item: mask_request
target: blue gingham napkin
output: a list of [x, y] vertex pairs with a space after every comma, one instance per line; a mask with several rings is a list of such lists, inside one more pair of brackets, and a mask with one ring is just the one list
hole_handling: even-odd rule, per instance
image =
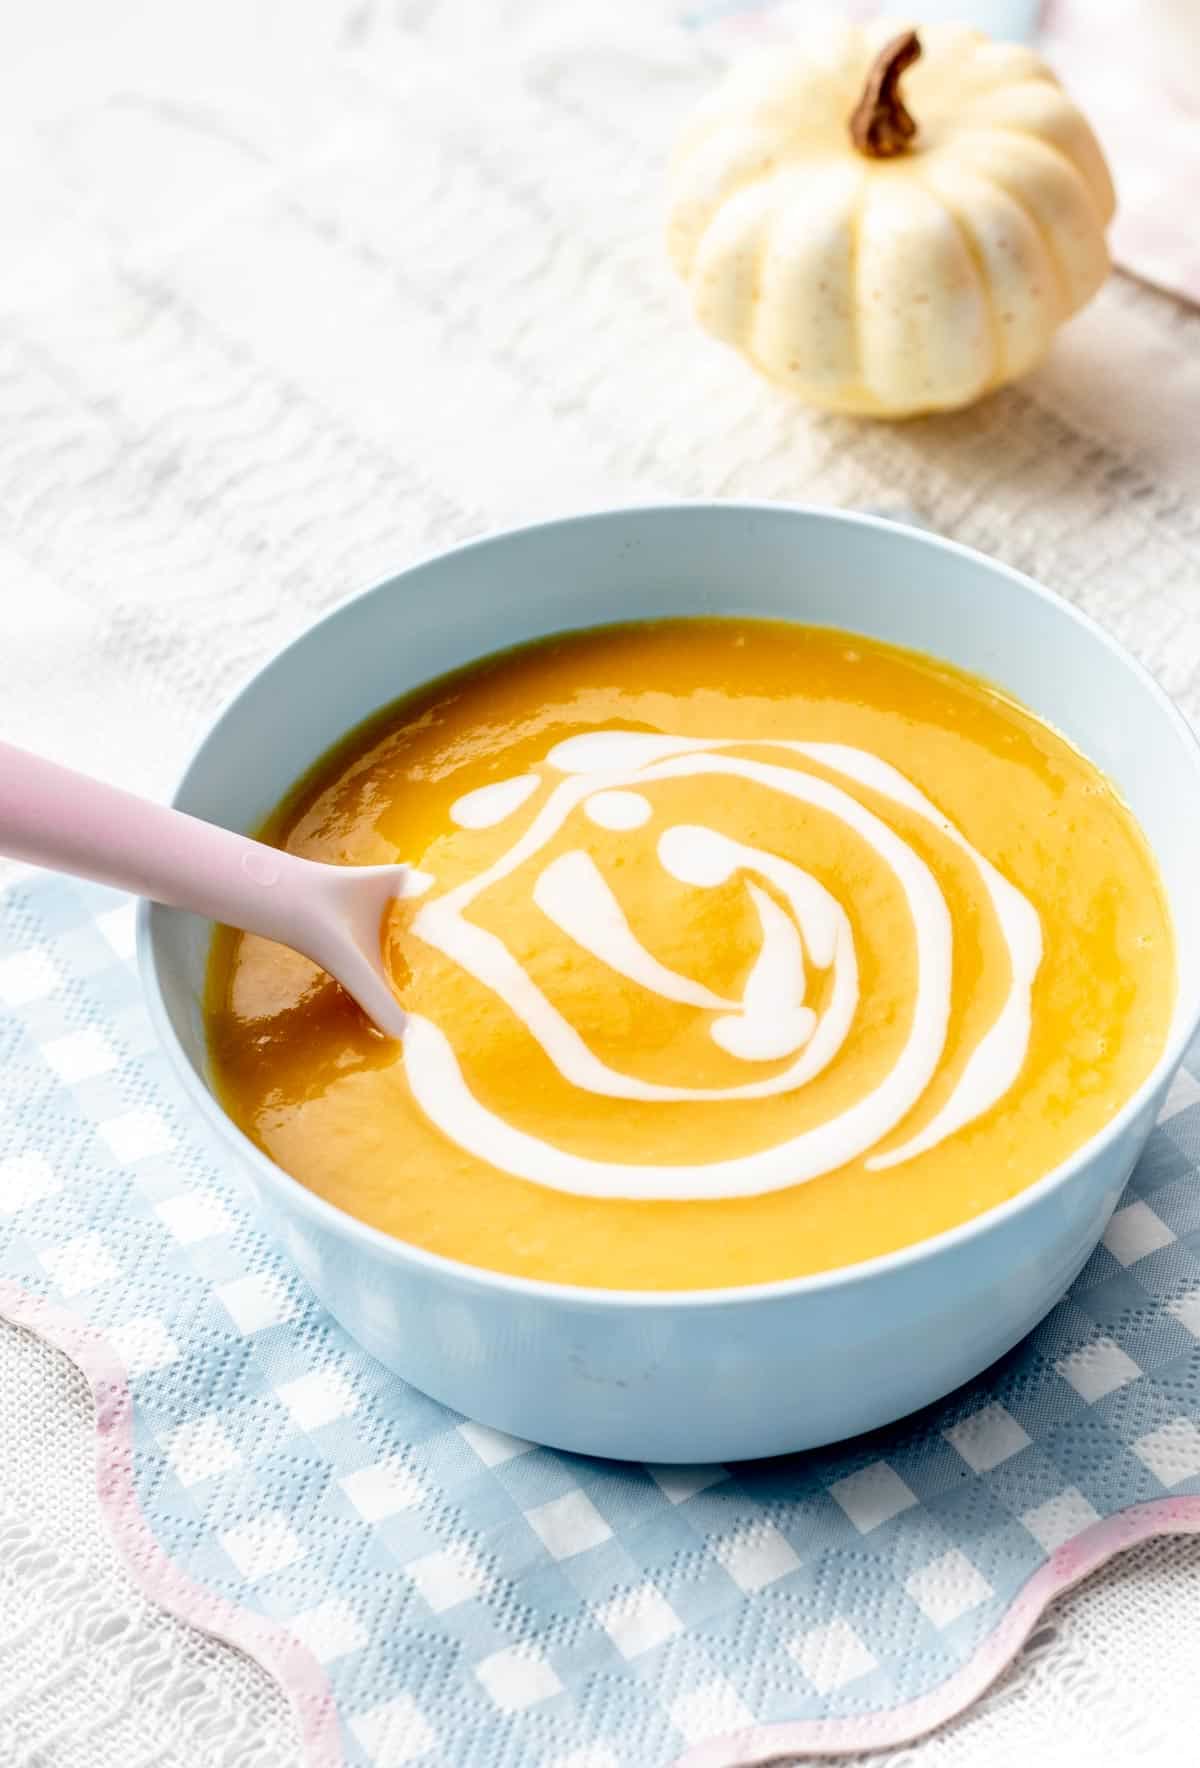
[[0, 896], [0, 1297], [10, 1317], [82, 1320], [86, 1345], [104, 1347], [101, 1436], [127, 1415], [130, 1452], [102, 1457], [103, 1477], [137, 1515], [139, 1573], [206, 1624], [249, 1642], [284, 1639], [289, 1650], [266, 1652], [303, 1715], [310, 1764], [468, 1763], [473, 1768], [653, 1768], [680, 1758], [711, 1765], [759, 1760], [782, 1750], [887, 1743], [960, 1708], [996, 1672], [1055, 1591], [1139, 1533], [1200, 1527], [1200, 1088], [1185, 1070], [1106, 1238], [1066, 1299], [1030, 1340], [974, 1385], [906, 1424], [833, 1450], [757, 1464], [671, 1470], [597, 1462], [516, 1442], [451, 1414], [375, 1364], [325, 1314], [250, 1211], [223, 1157], [207, 1144], [153, 1046], [132, 961], [132, 907], [122, 898], [47, 875], [30, 875]]

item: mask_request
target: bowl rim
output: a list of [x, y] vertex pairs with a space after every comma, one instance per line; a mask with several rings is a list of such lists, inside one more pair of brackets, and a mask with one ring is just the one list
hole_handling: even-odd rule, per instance
[[[797, 1277], [703, 1289], [625, 1289], [569, 1284], [477, 1266], [416, 1245], [365, 1222], [313, 1192], [263, 1152], [229, 1116], [193, 1066], [175, 1033], [162, 991], [152, 919], [154, 904], [143, 898], [136, 909], [136, 951], [140, 977], [155, 1034], [184, 1090], [207, 1124], [253, 1168], [267, 1190], [284, 1190], [289, 1207], [399, 1265], [414, 1264], [431, 1276], [521, 1299], [606, 1311], [741, 1307], [853, 1287], [917, 1266], [999, 1229], [1063, 1186], [1108, 1149], [1174, 1075], [1200, 1029], [1200, 991], [1186, 1012], [1178, 1000], [1166, 1043], [1152, 1070], [1112, 1119], [1057, 1166], [1008, 1199], [940, 1233], [863, 1261]], [[511, 526], [422, 554], [391, 575], [345, 596], [276, 650], [226, 698], [190, 752], [168, 800], [174, 806], [202, 752], [226, 717], [255, 691], [261, 676], [356, 604], [398, 587], [427, 567], [547, 529], [561, 529], [646, 516], [688, 518], [694, 514], [795, 516], [897, 534], [981, 568], [1046, 604], [1110, 652], [1165, 715], [1200, 780], [1200, 736], [1147, 668], [1094, 618], [1023, 571], [921, 526], [881, 514], [802, 503], [748, 500], [686, 499], [615, 505]]]

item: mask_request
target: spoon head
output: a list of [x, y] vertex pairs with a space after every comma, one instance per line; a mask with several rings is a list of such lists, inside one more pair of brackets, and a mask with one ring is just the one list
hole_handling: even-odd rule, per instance
[[357, 867], [308, 862], [318, 876], [308, 879], [312, 936], [307, 954], [329, 972], [348, 992], [382, 1033], [391, 1038], [403, 1037], [406, 1017], [393, 988], [384, 956], [384, 934], [388, 909], [395, 900], [420, 895], [432, 885], [434, 879], [410, 866], [396, 865]]

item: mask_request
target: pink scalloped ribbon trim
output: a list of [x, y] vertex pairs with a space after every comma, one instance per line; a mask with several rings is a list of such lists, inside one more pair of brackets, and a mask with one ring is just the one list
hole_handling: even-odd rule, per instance
[[1050, 1603], [1115, 1555], [1153, 1536], [1200, 1532], [1200, 1496], [1155, 1500], [1132, 1506], [1094, 1524], [1057, 1549], [1022, 1588], [990, 1636], [963, 1667], [932, 1692], [905, 1705], [855, 1718], [783, 1722], [757, 1726], [700, 1743], [678, 1758], [673, 1768], [750, 1768], [785, 1757], [820, 1755], [848, 1755], [906, 1744], [954, 1718], [974, 1703], [1008, 1666]]
[[265, 1669], [281, 1687], [295, 1717], [301, 1741], [303, 1768], [344, 1768], [337, 1709], [328, 1679], [314, 1656], [291, 1634], [252, 1611], [229, 1602], [192, 1581], [168, 1556], [155, 1538], [139, 1507], [134, 1480], [133, 1400], [124, 1365], [105, 1335], [69, 1312], [9, 1281], [0, 1280], [0, 1315], [65, 1354], [86, 1379], [96, 1408], [96, 1488], [100, 1506], [119, 1552], [143, 1594], [184, 1623], [235, 1646]]
[[[237, 1647], [274, 1677], [287, 1697], [299, 1727], [305, 1768], [343, 1768], [338, 1719], [329, 1681], [314, 1656], [284, 1629], [194, 1583], [162, 1550], [140, 1511], [133, 1476], [133, 1401], [124, 1366], [107, 1337], [72, 1314], [8, 1281], [0, 1280], [0, 1315], [63, 1352], [85, 1375], [96, 1409], [96, 1477], [99, 1502], [119, 1551], [144, 1594], [183, 1622]], [[991, 1634], [966, 1665], [929, 1694], [901, 1706], [859, 1717], [785, 1722], [755, 1726], [698, 1744], [677, 1758], [674, 1768], [752, 1768], [788, 1755], [847, 1755], [909, 1743], [965, 1711], [1004, 1672], [1050, 1603], [1117, 1554], [1153, 1536], [1200, 1532], [1200, 1496], [1142, 1502], [1092, 1525], [1057, 1549], [1023, 1587]]]

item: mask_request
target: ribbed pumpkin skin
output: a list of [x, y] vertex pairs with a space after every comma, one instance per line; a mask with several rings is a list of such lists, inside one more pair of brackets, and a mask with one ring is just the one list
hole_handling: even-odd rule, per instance
[[919, 126], [912, 149], [892, 159], [869, 159], [853, 147], [847, 124], [877, 52], [901, 27], [889, 21], [822, 31], [790, 51], [762, 53], [737, 67], [695, 114], [677, 145], [671, 168], [668, 239], [673, 262], [691, 290], [696, 317], [705, 330], [737, 349], [762, 373], [816, 406], [892, 417], [961, 406], [1028, 370], [1045, 352], [1057, 327], [1094, 295], [1110, 269], [1104, 231], [1114, 212], [1114, 189], [1101, 149], [1083, 116], [1034, 52], [955, 26], [921, 26], [922, 58], [902, 76], [902, 99]]

